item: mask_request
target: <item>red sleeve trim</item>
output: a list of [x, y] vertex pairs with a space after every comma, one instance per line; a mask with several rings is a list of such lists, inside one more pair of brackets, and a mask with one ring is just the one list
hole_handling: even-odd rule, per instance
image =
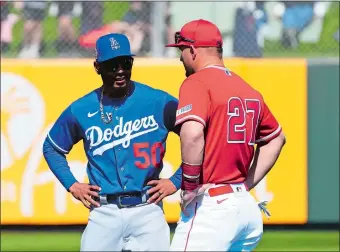
[[275, 138], [281, 133], [282, 129], [281, 125], [279, 125], [277, 129], [273, 132], [268, 135], [257, 140], [256, 139], [256, 143], [265, 142], [269, 142], [273, 139]]
[[206, 123], [205, 123], [204, 119], [203, 119], [200, 117], [196, 115], [190, 115], [186, 116], [180, 119], [176, 120], [175, 125], [175, 126], [179, 126], [177, 125], [181, 124], [186, 121], [192, 120], [196, 121], [200, 123], [205, 127]]

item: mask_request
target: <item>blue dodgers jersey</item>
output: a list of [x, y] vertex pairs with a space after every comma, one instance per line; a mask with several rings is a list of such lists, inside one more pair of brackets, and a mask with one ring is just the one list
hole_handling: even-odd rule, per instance
[[158, 178], [163, 166], [163, 159], [166, 149], [166, 140], [169, 132], [174, 131], [174, 127], [178, 100], [164, 91], [158, 90], [137, 82], [133, 82], [131, 94], [123, 102], [118, 100], [108, 98], [104, 96], [103, 102], [105, 114], [112, 112], [112, 120], [108, 125], [101, 120], [101, 114], [99, 108], [99, 103], [101, 92], [100, 87], [72, 103], [61, 115], [54, 124], [47, 137], [48, 141], [59, 151], [66, 154], [70, 152], [74, 144], [82, 140], [84, 148], [88, 161], [87, 172], [90, 183], [101, 187], [101, 194], [111, 194], [129, 192], [142, 191], [148, 181]]

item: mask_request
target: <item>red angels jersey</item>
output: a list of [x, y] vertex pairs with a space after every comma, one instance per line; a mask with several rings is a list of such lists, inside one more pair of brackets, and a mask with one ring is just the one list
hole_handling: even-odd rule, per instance
[[179, 125], [189, 120], [194, 120], [202, 124], [205, 128], [205, 145], [201, 183], [212, 183], [219, 184], [240, 183], [244, 182], [247, 176], [254, 154], [254, 145], [268, 142], [278, 136], [281, 131], [281, 127], [264, 101], [262, 95], [248, 84], [240, 77], [236, 74], [223, 67], [211, 66], [203, 69], [188, 77], [183, 83], [180, 89], [178, 109], [176, 115], [176, 125]]

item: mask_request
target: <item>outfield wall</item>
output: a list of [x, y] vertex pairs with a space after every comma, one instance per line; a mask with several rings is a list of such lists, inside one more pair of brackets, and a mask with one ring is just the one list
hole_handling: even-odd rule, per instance
[[[304, 59], [229, 59], [224, 62], [231, 70], [237, 73], [263, 94], [265, 100], [281, 124], [287, 138], [287, 143], [280, 158], [272, 171], [251, 193], [259, 200], [268, 200], [272, 218], [268, 220], [264, 218], [265, 224], [303, 224], [309, 222], [339, 222], [339, 198], [339, 155], [339, 142], [339, 85], [338, 63], [322, 68], [309, 66]], [[61, 112], [74, 100], [101, 85], [101, 78], [94, 72], [91, 60], [41, 60], [35, 61], [2, 59], [1, 76], [1, 224], [86, 224], [88, 211], [65, 191], [49, 170], [43, 158], [41, 150], [43, 141], [48, 131]], [[184, 70], [179, 61], [136, 58], [133, 74], [133, 79], [164, 90], [177, 97], [180, 85], [184, 78]], [[171, 133], [168, 140], [162, 177], [169, 177], [177, 168], [180, 163], [179, 138]], [[67, 158], [71, 168], [78, 180], [86, 182], [86, 160], [82, 150], [82, 144], [78, 143]], [[165, 200], [164, 209], [168, 222], [177, 222], [179, 215], [179, 192]], [[332, 204], [331, 214], [323, 209]], [[329, 120], [323, 112], [325, 108], [330, 114]], [[332, 200], [325, 202], [325, 192]], [[333, 95], [332, 99], [328, 99], [326, 94]], [[325, 92], [323, 99], [317, 96]], [[328, 138], [321, 137], [326, 131]], [[320, 75], [328, 77], [327, 81]]]
[[308, 166], [308, 179], [309, 189], [308, 212], [308, 221], [314, 223], [330, 223], [339, 222], [339, 126], [339, 61], [327, 61], [311, 60], [308, 65]]

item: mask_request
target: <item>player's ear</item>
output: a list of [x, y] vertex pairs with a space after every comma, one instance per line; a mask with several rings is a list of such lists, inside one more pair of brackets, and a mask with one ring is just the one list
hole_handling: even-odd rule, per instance
[[197, 52], [196, 48], [195, 47], [191, 45], [190, 48], [190, 53], [192, 57], [193, 60], [195, 60]]
[[97, 74], [100, 75], [100, 69], [99, 65], [97, 61], [94, 61], [94, 67]]

